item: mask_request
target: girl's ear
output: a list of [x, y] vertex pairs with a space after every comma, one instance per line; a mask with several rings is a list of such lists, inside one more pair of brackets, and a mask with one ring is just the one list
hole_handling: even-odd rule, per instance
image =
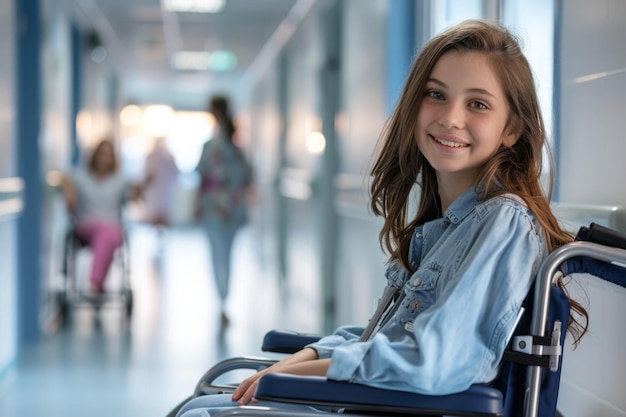
[[502, 140], [502, 144], [506, 147], [513, 147], [519, 138], [520, 136], [521, 135], [517, 132], [513, 133], [508, 133], [503, 136]]
[[518, 140], [522, 133], [522, 124], [518, 117], [514, 116], [503, 134], [502, 140], [502, 144], [506, 147], [512, 147]]

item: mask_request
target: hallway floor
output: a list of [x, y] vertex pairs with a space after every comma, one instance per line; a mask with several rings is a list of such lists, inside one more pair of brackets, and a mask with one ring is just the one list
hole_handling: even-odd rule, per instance
[[265, 270], [252, 231], [244, 228], [235, 243], [230, 302], [228, 306], [231, 322], [225, 331], [220, 331], [219, 307], [211, 273], [208, 245], [202, 232], [195, 228], [174, 229], [159, 243], [155, 231], [144, 225], [135, 225], [130, 229], [131, 273], [135, 304], [130, 323], [125, 319], [123, 309], [116, 306], [105, 308], [97, 315], [89, 308], [75, 308], [71, 324], [61, 330], [42, 336], [40, 342], [25, 348], [15, 369], [0, 389], [0, 417], [66, 416], [115, 417], [164, 416], [180, 401], [191, 393], [199, 377], [213, 364], [222, 358], [242, 355], [269, 356], [259, 350], [263, 335], [270, 328], [287, 328], [312, 332], [309, 314], [291, 314], [280, 302], [277, 279]]

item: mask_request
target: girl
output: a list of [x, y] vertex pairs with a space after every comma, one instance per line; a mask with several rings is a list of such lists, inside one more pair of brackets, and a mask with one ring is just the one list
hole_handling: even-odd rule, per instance
[[93, 254], [89, 288], [87, 292], [91, 295], [98, 295], [105, 292], [105, 280], [116, 249], [121, 244], [123, 236], [122, 232], [121, 213], [123, 204], [130, 187], [118, 168], [118, 160], [111, 140], [105, 139], [98, 143], [91, 154], [86, 167], [77, 169], [69, 176], [64, 176], [62, 186], [66, 203], [68, 209], [75, 217], [76, 222], [74, 232], [77, 237], [89, 245]]
[[[499, 362], [515, 325], [516, 315], [546, 254], [573, 238], [561, 230], [540, 184], [545, 133], [531, 70], [515, 38], [504, 28], [494, 23], [475, 20], [456, 25], [430, 40], [414, 62], [401, 97], [382, 134], [380, 152], [372, 168], [371, 209], [385, 219], [379, 239], [391, 255], [386, 278], [402, 287], [399, 306], [372, 337], [361, 342], [362, 328], [346, 327], [242, 382], [230, 398], [200, 397], [183, 407], [184, 417], [207, 414], [222, 406], [251, 403], [258, 378], [269, 372], [315, 375], [377, 387], [436, 395], [460, 392], [475, 383], [487, 383], [496, 377]], [[411, 217], [408, 200], [415, 183], [422, 189], [417, 214]], [[573, 319], [571, 328], [579, 338], [586, 329]], [[586, 318], [586, 312], [575, 303], [573, 308]]]

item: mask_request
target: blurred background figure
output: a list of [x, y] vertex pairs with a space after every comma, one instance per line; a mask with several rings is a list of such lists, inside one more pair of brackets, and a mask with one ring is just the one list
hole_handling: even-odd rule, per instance
[[121, 172], [113, 143], [110, 138], [106, 138], [96, 145], [87, 161], [86, 166], [80, 166], [62, 178], [62, 187], [66, 205], [73, 218], [73, 233], [92, 249], [92, 261], [89, 285], [86, 291], [91, 295], [103, 294], [105, 290], [105, 280], [116, 249], [123, 242], [122, 207], [129, 196], [135, 198], [139, 195], [138, 187], [130, 185]]
[[226, 311], [226, 301], [229, 289], [231, 262], [231, 250], [236, 233], [247, 220], [247, 202], [246, 197], [252, 181], [252, 170], [242, 151], [233, 141], [236, 129], [232, 117], [228, 99], [223, 96], [214, 96], [209, 101], [208, 110], [215, 118], [215, 127], [212, 138], [204, 145], [197, 169], [200, 176], [200, 183], [197, 201], [196, 214], [206, 231], [210, 243], [214, 276], [221, 303], [221, 325], [227, 327], [229, 320]]
[[179, 172], [173, 156], [169, 150], [164, 136], [155, 138], [152, 150], [146, 157], [145, 166], [145, 177], [143, 189], [143, 197], [145, 205], [145, 220], [160, 231], [170, 227], [171, 223], [174, 194]]

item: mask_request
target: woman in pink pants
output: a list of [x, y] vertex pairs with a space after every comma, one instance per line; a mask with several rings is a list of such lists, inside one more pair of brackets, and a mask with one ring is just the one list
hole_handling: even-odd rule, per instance
[[91, 270], [89, 291], [96, 294], [104, 293], [104, 283], [116, 249], [122, 242], [122, 234], [121, 215], [122, 207], [129, 193], [130, 186], [119, 170], [118, 161], [112, 141], [107, 139], [100, 142], [94, 149], [85, 167], [78, 168], [63, 179], [63, 190], [68, 209], [76, 217], [75, 235], [91, 248], [93, 255], [93, 261]]

